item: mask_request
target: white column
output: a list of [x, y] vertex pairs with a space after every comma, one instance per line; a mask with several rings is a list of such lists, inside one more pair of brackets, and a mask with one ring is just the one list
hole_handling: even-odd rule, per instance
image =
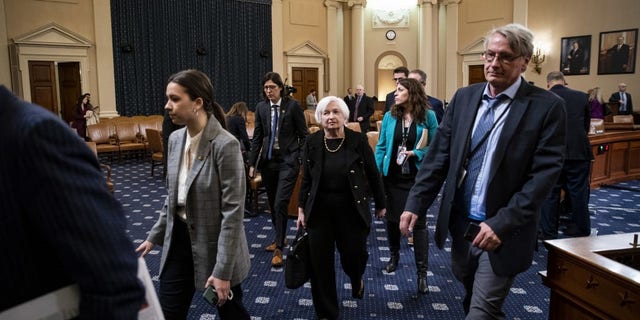
[[434, 92], [437, 92], [437, 82], [432, 80], [437, 79], [437, 70], [438, 46], [434, 36], [434, 24], [438, 22], [433, 20], [433, 6], [437, 4], [437, 0], [420, 0], [419, 23], [419, 42], [418, 63], [418, 67], [427, 73], [427, 93], [434, 96]]
[[286, 78], [284, 63], [284, 43], [283, 38], [284, 34], [283, 29], [283, 7], [282, 0], [273, 0], [271, 5], [272, 19], [272, 71], [277, 72], [284, 78]]
[[[328, 59], [325, 63], [325, 70], [324, 77], [329, 79], [320, 79], [320, 81], [324, 81], [324, 90], [326, 94], [319, 93], [319, 96], [333, 95], [337, 95], [338, 90], [337, 86], [338, 58], [338, 33], [338, 8], [340, 5], [336, 0], [328, 0], [323, 3], [327, 8], [327, 49]], [[327, 63], [329, 68], [326, 68]]]
[[451, 97], [458, 88], [458, 76], [459, 70], [458, 55], [457, 51], [458, 45], [458, 26], [459, 6], [460, 0], [450, 0], [445, 3], [446, 7], [446, 23], [445, 21], [446, 29], [446, 56], [445, 60], [446, 70], [445, 72], [446, 76], [446, 97]]
[[4, 1], [0, 1], [0, 83], [6, 87], [10, 90], [12, 90], [11, 75], [11, 68], [10, 64], [7, 33], [6, 22], [6, 14], [4, 6]]
[[92, 96], [97, 96], [97, 102], [93, 104], [100, 106], [100, 117], [110, 118], [118, 115], [116, 107], [115, 74], [115, 70], [113, 53], [112, 30], [110, 0], [94, 0], [93, 8], [94, 12], [95, 47], [96, 55], [96, 75], [98, 92], [92, 92]]
[[367, 89], [364, 82], [365, 78], [364, 55], [364, 29], [363, 24], [364, 16], [362, 4], [354, 4], [352, 10], [352, 62], [352, 73], [351, 77], [354, 88], [357, 84], [362, 84]]
[[522, 24], [523, 26], [527, 26], [528, 22], [527, 18], [528, 16], [528, 0], [514, 0], [513, 3], [513, 22], [516, 23]]

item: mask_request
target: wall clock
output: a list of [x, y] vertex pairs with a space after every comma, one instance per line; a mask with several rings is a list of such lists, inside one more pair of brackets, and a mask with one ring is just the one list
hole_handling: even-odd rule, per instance
[[385, 35], [388, 40], [394, 40], [396, 37], [396, 32], [393, 30], [388, 30]]

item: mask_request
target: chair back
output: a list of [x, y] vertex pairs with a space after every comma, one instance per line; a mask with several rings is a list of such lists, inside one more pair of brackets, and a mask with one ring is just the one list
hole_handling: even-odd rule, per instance
[[357, 122], [348, 122], [346, 125], [348, 128], [352, 130], [357, 132], [361, 132], [361, 128], [359, 123]]
[[114, 133], [112, 124], [107, 122], [100, 122], [100, 123], [92, 125], [87, 126], [87, 136], [90, 140], [96, 144], [109, 144]]
[[151, 150], [152, 154], [154, 154], [157, 152], [163, 153], [162, 137], [159, 131], [155, 129], [150, 128], [146, 128], [146, 135], [150, 150]]
[[379, 136], [379, 132], [377, 131], [369, 131], [366, 133], [368, 140], [368, 142], [373, 152], [375, 152], [375, 149], [378, 142]]

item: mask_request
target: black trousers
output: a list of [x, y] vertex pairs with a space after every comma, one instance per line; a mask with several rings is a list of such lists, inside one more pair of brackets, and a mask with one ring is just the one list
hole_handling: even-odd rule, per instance
[[279, 158], [275, 158], [270, 160], [263, 160], [264, 162], [260, 169], [264, 186], [266, 190], [272, 218], [272, 222], [275, 229], [275, 241], [278, 248], [282, 249], [286, 235], [288, 216], [288, 206], [299, 172], [300, 164], [296, 161], [290, 163]]
[[341, 210], [313, 212], [314, 218], [313, 223], [309, 222], [306, 229], [309, 235], [309, 242], [311, 254], [311, 287], [313, 303], [318, 319], [339, 319], [339, 306], [337, 292], [335, 266], [335, 253], [336, 245], [340, 256], [341, 267], [349, 277], [353, 291], [359, 288], [366, 266], [368, 255], [366, 243], [369, 230], [358, 214], [354, 204]]
[[[186, 223], [176, 217], [172, 234], [172, 242], [163, 271], [160, 277], [159, 299], [164, 316], [168, 320], [182, 320], [187, 319], [188, 312], [196, 289], [194, 283], [194, 270], [190, 238], [188, 232]], [[251, 319], [242, 302], [242, 290], [240, 284], [231, 288], [234, 296], [232, 300], [228, 300], [223, 306], [217, 308], [220, 319]], [[204, 282], [201, 289], [197, 292], [204, 290]]]

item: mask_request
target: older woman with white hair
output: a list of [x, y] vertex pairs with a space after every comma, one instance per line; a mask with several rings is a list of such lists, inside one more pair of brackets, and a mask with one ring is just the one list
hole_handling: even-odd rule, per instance
[[366, 242], [370, 229], [371, 219], [370, 198], [373, 194], [376, 215], [379, 219], [385, 215], [384, 190], [372, 151], [365, 136], [344, 127], [350, 111], [343, 99], [333, 96], [328, 96], [319, 101], [315, 114], [317, 121], [321, 124], [323, 129], [307, 137], [303, 155], [304, 175], [300, 191], [297, 226], [307, 230], [311, 253], [311, 282], [313, 305], [319, 319], [339, 319], [339, 309], [336, 285], [334, 260], [336, 246], [340, 255], [342, 268], [351, 279], [352, 297], [362, 299], [364, 295], [364, 284], [363, 277], [368, 257]]

